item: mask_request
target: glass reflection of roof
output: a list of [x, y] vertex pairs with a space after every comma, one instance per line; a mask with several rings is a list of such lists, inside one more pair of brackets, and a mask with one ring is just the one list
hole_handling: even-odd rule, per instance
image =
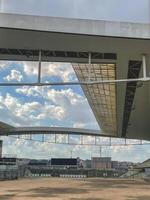
[[[82, 87], [85, 94], [91, 107], [100, 126], [102, 130], [111, 135], [115, 135], [116, 133], [116, 88], [115, 83], [108, 84], [104, 83], [106, 84], [83, 85]], [[91, 76], [90, 80], [92, 81], [105, 80], [115, 80], [115, 64], [92, 64], [91, 67], [91, 71], [90, 76]], [[89, 73], [88, 68], [88, 64], [76, 64], [74, 63], [72, 64], [79, 81], [87, 81]]]

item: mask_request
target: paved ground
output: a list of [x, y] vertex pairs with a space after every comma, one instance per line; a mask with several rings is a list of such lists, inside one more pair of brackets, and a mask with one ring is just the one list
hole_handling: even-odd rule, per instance
[[150, 200], [150, 182], [145, 182], [140, 180], [136, 181], [132, 180], [124, 180], [102, 179], [88, 179], [76, 180], [72, 179], [50, 178], [34, 178], [32, 179], [24, 179], [13, 181], [8, 181], [0, 182], [0, 200], [58, 200]]

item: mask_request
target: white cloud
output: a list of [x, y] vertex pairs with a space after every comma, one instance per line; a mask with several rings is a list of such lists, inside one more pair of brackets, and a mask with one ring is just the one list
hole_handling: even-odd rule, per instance
[[[42, 62], [42, 65], [41, 76], [47, 78], [47, 79], [53, 77], [58, 77], [63, 80], [61, 81], [66, 81], [66, 82], [76, 78], [75, 75], [75, 73], [73, 69], [71, 64], [69, 63], [56, 63]], [[38, 62], [22, 62], [23, 67], [25, 74], [30, 76], [33, 75], [38, 75]]]
[[[32, 77], [36, 78], [38, 75], [38, 62], [28, 62], [30, 61], [21, 62], [7, 61], [9, 62], [4, 61], [0, 61], [0, 71], [5, 70], [9, 68], [9, 70], [11, 70], [9, 75], [5, 77], [4, 76], [4, 80], [10, 81], [13, 80], [21, 81], [24, 78], [31, 81], [31, 77], [34, 78]], [[57, 62], [59, 63], [42, 62], [41, 78], [45, 81], [54, 81], [56, 80], [66, 82], [72, 81], [76, 81], [77, 79], [74, 71], [71, 64], [69, 63], [63, 63]]]
[[[98, 129], [98, 126], [96, 121], [86, 99], [79, 94], [75, 93], [72, 89], [58, 90], [53, 89], [49, 87], [25, 87], [16, 89], [16, 93], [23, 94], [32, 98], [34, 96], [35, 100], [31, 102], [24, 102], [22, 97], [21, 99], [11, 95], [8, 93], [4, 96], [0, 95], [0, 113], [5, 113], [0, 116], [0, 120], [16, 125], [31, 126], [43, 125], [41, 124], [46, 121], [47, 126], [51, 126], [51, 121], [51, 120], [55, 120], [60, 121], [62, 127], [65, 121], [65, 126], [74, 127], [81, 126], [85, 128]], [[42, 98], [42, 103], [40, 99]]]
[[[69, 123], [68, 124], [68, 125], [71, 123], [73, 127], [81, 127], [81, 126], [85, 128], [98, 129], [98, 126], [93, 114], [86, 99], [86, 98], [79, 94], [74, 92], [72, 89], [58, 90], [53, 89], [50, 87], [38, 88], [40, 87], [24, 87], [22, 88], [15, 89], [17, 93], [23, 94], [29, 97], [42, 97], [48, 106], [49, 105], [53, 105], [54, 107], [58, 107], [62, 109], [60, 112], [57, 112], [57, 116], [61, 116], [58, 118], [64, 120]], [[47, 110], [49, 110], [48, 107]]]
[[85, 126], [85, 124], [80, 122], [76, 122], [78, 123], [74, 123], [73, 126], [75, 128], [84, 128]]
[[75, 73], [73, 69], [71, 64], [69, 63], [43, 63], [42, 66], [42, 75], [45, 76], [52, 76], [57, 77], [59, 76], [65, 83], [65, 81], [67, 82], [71, 80], [75, 77]]
[[6, 68], [7, 66], [6, 62], [0, 62], [0, 70], [2, 70]]
[[10, 61], [0, 61], [0, 70], [4, 70], [10, 67], [11, 63], [12, 64], [14, 63]]
[[23, 69], [25, 73], [26, 74], [30, 76], [37, 75], [38, 73], [38, 63], [36, 62], [22, 62]]
[[[64, 156], [68, 157], [70, 153], [70, 151], [68, 151], [70, 147], [65, 145], [58, 146], [58, 145], [46, 143], [27, 141], [22, 139], [18, 139], [7, 137], [3, 137], [4, 141], [3, 146], [3, 155], [10, 155], [10, 154], [18, 157], [29, 158], [37, 158], [41, 159], [42, 158], [49, 159], [52, 157], [64, 157]], [[59, 148], [61, 148], [61, 151], [59, 151]]]
[[14, 97], [7, 93], [6, 96], [0, 96], [0, 113], [3, 113], [3, 115], [0, 115], [0, 120], [6, 122], [10, 123], [14, 125], [30, 126], [41, 125], [41, 120], [54, 119], [60, 120], [64, 118], [64, 113], [63, 108], [62, 108], [59, 106], [49, 105], [48, 103], [44, 102], [43, 104], [39, 102], [36, 101], [32, 102], [27, 102], [25, 103], [21, 101], [21, 100]]
[[29, 97], [34, 97], [43, 96], [45, 89], [45, 88], [49, 88], [51, 87], [47, 87], [43, 88], [45, 87], [40, 87], [36, 86], [32, 87], [24, 86], [25, 87], [17, 88], [16, 91], [17, 93], [25, 95]]
[[20, 71], [15, 70], [11, 70], [11, 73], [5, 77], [4, 76], [4, 80], [10, 81], [15, 80], [19, 82], [21, 82], [22, 79], [23, 81], [23, 76]]

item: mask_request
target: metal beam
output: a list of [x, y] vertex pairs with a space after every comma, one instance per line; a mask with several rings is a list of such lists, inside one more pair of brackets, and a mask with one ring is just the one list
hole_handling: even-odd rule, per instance
[[146, 80], [147, 80], [146, 66], [146, 55], [144, 53], [142, 57], [142, 61], [143, 73], [143, 79]]
[[42, 83], [41, 82], [41, 65], [42, 57], [42, 53], [40, 49], [39, 54], [39, 59], [38, 72], [38, 84]]
[[[137, 146], [146, 145], [150, 145], [150, 142], [144, 142], [141, 140], [138, 141], [138, 143], [127, 143], [125, 139], [124, 142], [125, 143], [117, 143], [119, 144], [113, 143], [115, 144], [111, 143], [105, 144], [106, 143], [102, 144], [104, 143], [98, 144], [92, 143], [88, 144], [90, 143], [85, 143], [83, 139], [84, 138], [80, 138], [80, 142], [79, 143], [75, 143], [71, 142], [68, 143], [68, 141], [64, 142], [58, 142], [56, 137], [55, 140], [56, 141], [51, 141], [43, 140], [45, 141], [41, 140], [42, 141], [38, 140], [31, 138], [32, 139], [24, 138], [19, 138], [19, 139], [27, 141], [40, 142], [42, 142], [52, 144], [63, 145], [61, 144], [68, 145], [84, 146], [93, 146], [100, 147], [100, 156], [102, 153], [102, 147], [109, 147], [122, 146], [126, 147], [124, 146]], [[12, 135], [13, 136], [9, 136], [9, 137], [18, 139], [16, 137]]]
[[0, 83], [0, 87], [9, 86], [17, 86], [15, 87], [22, 86], [53, 86], [70, 85], [85, 85], [102, 84], [117, 83], [134, 82], [143, 82], [150, 81], [150, 77], [147, 77], [146, 68], [146, 56], [144, 53], [142, 56], [143, 74], [143, 77], [141, 78], [137, 78], [121, 79], [111, 80], [107, 80], [91, 81], [91, 54], [89, 51], [88, 58], [88, 65], [89, 63], [88, 70], [88, 81], [84, 81], [76, 82], [78, 81], [72, 82], [56, 82], [42, 83], [41, 80], [41, 70], [42, 56], [42, 52], [40, 49], [39, 54], [39, 58], [38, 75], [38, 79], [37, 83], [4, 83]]
[[114, 83], [118, 84], [116, 83], [134, 82], [145, 82], [150, 81], [150, 77], [145, 77], [147, 78], [140, 78], [128, 79], [124, 79], [108, 80], [93, 81], [87, 82], [88, 81], [78, 82], [57, 82], [41, 83], [0, 83], [0, 87], [9, 86], [18, 86], [16, 87], [23, 86], [53, 86], [70, 85], [89, 85], [100, 84], [104, 84], [108, 83], [109, 84]]

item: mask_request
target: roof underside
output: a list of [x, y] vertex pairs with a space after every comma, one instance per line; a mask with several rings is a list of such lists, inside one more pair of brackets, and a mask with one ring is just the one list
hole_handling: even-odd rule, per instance
[[106, 136], [102, 134], [103, 135], [99, 134], [102, 133], [98, 130], [82, 129], [78, 128], [74, 128], [56, 127], [17, 127], [9, 126], [9, 125], [2, 122], [0, 122], [0, 136], [18, 135], [39, 134], [62, 134], [79, 135], [97, 136]]
[[14, 128], [10, 125], [2, 122], [0, 122], [0, 132], [3, 131], [8, 130]]
[[[92, 109], [95, 116], [98, 122], [100, 127], [106, 134], [111, 135], [116, 135], [117, 131], [116, 129], [117, 125], [116, 116], [116, 87], [114, 83], [110, 84], [104, 84], [84, 85], [82, 87], [84, 92]], [[92, 64], [90, 68], [90, 79], [91, 81], [110, 80], [115, 80], [116, 76], [115, 64]], [[77, 63], [79, 64], [72, 64], [74, 70], [79, 80], [80, 81], [88, 81], [89, 71], [89, 65], [87, 64], [81, 64]]]

